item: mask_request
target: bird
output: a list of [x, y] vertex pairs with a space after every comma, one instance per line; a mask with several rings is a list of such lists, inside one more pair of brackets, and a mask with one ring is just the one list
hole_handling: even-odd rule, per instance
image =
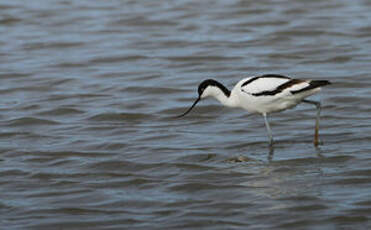
[[314, 146], [319, 146], [319, 127], [321, 106], [321, 102], [305, 99], [308, 97], [319, 92], [323, 86], [331, 84], [329, 80], [313, 80], [297, 79], [278, 74], [264, 74], [264, 75], [248, 77], [241, 80], [235, 85], [231, 91], [221, 83], [213, 79], [208, 79], [201, 82], [198, 87], [198, 97], [194, 102], [189, 109], [176, 118], [182, 117], [189, 113], [196, 105], [201, 100], [209, 97], [213, 97], [219, 101], [224, 106], [236, 108], [241, 108], [252, 114], [260, 114], [263, 116], [269, 140], [269, 146], [272, 147], [274, 143], [272, 131], [268, 119], [268, 114], [282, 111], [293, 108], [300, 103], [307, 103], [315, 106], [317, 111], [315, 123], [314, 137], [313, 142]]

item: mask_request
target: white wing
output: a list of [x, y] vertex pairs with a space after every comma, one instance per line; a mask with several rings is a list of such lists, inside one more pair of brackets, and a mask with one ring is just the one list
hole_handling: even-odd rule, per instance
[[305, 88], [309, 86], [308, 82], [304, 80], [294, 79], [279, 75], [262, 75], [264, 76], [255, 77], [243, 80], [241, 84], [241, 91], [245, 93], [249, 94], [253, 96], [273, 96], [277, 94], [283, 93], [283, 95], [292, 94], [292, 92], [298, 91]]

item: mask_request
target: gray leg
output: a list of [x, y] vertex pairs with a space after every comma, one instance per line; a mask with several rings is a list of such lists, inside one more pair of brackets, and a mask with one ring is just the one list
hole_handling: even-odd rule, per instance
[[269, 146], [272, 147], [273, 145], [273, 138], [271, 129], [269, 123], [267, 119], [267, 114], [265, 113], [263, 113], [263, 115], [266, 127], [268, 133], [269, 141]]
[[315, 125], [314, 140], [313, 142], [315, 146], [318, 146], [320, 142], [319, 141], [319, 124], [320, 118], [321, 104], [320, 102], [308, 100], [303, 100], [302, 102], [315, 105], [317, 109], [316, 121]]

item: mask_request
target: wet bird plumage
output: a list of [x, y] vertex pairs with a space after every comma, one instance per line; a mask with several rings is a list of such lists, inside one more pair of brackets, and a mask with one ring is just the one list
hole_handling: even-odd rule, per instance
[[178, 117], [183, 116], [190, 112], [197, 103], [202, 99], [210, 96], [215, 98], [224, 105], [230, 107], [238, 107], [246, 110], [250, 113], [261, 113], [264, 117], [270, 139], [270, 144], [273, 145], [273, 139], [267, 118], [267, 114], [281, 111], [295, 107], [298, 104], [302, 102], [316, 105], [317, 109], [317, 114], [314, 145], [318, 145], [318, 135], [319, 119], [320, 103], [317, 102], [304, 99], [320, 91], [321, 87], [330, 84], [330, 82], [326, 80], [311, 80], [293, 79], [286, 76], [274, 74], [268, 74], [259, 76], [246, 78], [239, 81], [230, 92], [223, 84], [222, 84], [215, 80], [211, 79], [204, 80], [198, 87], [198, 92], [199, 96], [192, 106], [184, 113]]

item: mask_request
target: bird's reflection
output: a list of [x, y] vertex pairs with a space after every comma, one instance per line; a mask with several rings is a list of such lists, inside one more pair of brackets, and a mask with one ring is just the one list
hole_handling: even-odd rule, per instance
[[[270, 145], [268, 150], [267, 159], [270, 164], [273, 160], [274, 152], [274, 146], [272, 145]], [[325, 157], [322, 153], [322, 151], [320, 147], [318, 146], [316, 146], [315, 149], [316, 156], [319, 158], [325, 158]]]
[[273, 160], [274, 150], [274, 149], [273, 145], [270, 145], [269, 147], [268, 158], [268, 162], [271, 162]]
[[316, 146], [315, 148], [316, 154], [318, 158], [323, 158], [326, 156], [322, 155], [322, 151], [319, 146]]

